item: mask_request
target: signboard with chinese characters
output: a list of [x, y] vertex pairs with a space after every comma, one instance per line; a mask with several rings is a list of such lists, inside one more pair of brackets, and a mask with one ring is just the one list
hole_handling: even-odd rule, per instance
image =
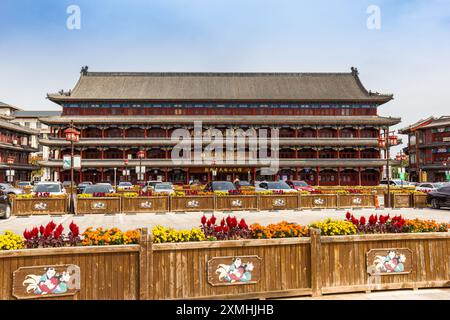
[[21, 267], [13, 273], [12, 295], [18, 299], [33, 299], [75, 295], [80, 289], [80, 269], [77, 265], [69, 264], [63, 265], [49, 265], [43, 266]]
[[63, 170], [66, 170], [71, 168], [71, 156], [69, 155], [64, 155], [63, 158]]

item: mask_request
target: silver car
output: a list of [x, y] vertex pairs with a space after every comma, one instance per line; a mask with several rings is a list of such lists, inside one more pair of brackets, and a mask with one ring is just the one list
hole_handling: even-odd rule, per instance
[[24, 192], [22, 189], [13, 187], [11, 184], [5, 183], [0, 183], [0, 191], [1, 191], [5, 194], [9, 195], [14, 194], [14, 195], [23, 194]]

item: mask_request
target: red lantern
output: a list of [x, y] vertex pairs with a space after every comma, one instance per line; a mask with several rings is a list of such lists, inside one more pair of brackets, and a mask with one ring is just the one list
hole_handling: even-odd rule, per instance
[[7, 164], [11, 165], [14, 164], [15, 160], [16, 159], [12, 156], [8, 156], [7, 160]]
[[386, 141], [384, 137], [380, 136], [378, 139], [378, 145], [379, 147], [384, 149], [386, 146]]
[[124, 163], [125, 166], [128, 165], [128, 159], [126, 159], [125, 158]]
[[66, 139], [66, 141], [77, 142], [79, 141], [80, 132], [73, 128], [69, 128], [64, 131]]
[[393, 135], [389, 136], [389, 142], [391, 146], [396, 146], [398, 143], [398, 137], [396, 135]]
[[137, 152], [137, 157], [141, 159], [145, 158], [145, 151], [141, 150]]

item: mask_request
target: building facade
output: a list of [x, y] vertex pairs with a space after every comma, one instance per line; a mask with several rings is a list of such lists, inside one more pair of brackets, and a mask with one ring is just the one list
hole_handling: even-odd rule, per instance
[[448, 173], [450, 170], [450, 116], [443, 116], [439, 118], [430, 117], [413, 124], [403, 129], [399, 130], [399, 133], [408, 135], [408, 145], [405, 151], [409, 156], [408, 170], [411, 181], [422, 182], [441, 182], [448, 181]]
[[[70, 144], [64, 139], [64, 131], [72, 123], [81, 133], [80, 141], [75, 144], [75, 154], [81, 156], [83, 168], [75, 173], [75, 181], [110, 181], [127, 179], [137, 181], [136, 167], [145, 166], [145, 180], [164, 180], [180, 183], [191, 181], [229, 180], [300, 179], [315, 185], [378, 185], [384, 161], [378, 145], [378, 139], [380, 132], [400, 122], [400, 118], [382, 117], [378, 115], [378, 107], [392, 100], [392, 96], [367, 91], [362, 84], [354, 67], [350, 73], [124, 73], [88, 72], [85, 66], [74, 90], [47, 95], [50, 100], [62, 106], [63, 110], [61, 116], [39, 119], [50, 127], [49, 137], [40, 139], [41, 144], [50, 148], [50, 160], [40, 163], [53, 171], [53, 177], [62, 181], [70, 179], [70, 170], [62, 170], [63, 156], [70, 154]], [[174, 131], [181, 128], [188, 130], [194, 136], [194, 121], [202, 121], [204, 136], [210, 130], [220, 130], [224, 135], [231, 130], [266, 129], [278, 129], [278, 143], [279, 169], [277, 173], [269, 176], [265, 175], [260, 165], [242, 164], [223, 164], [215, 161], [182, 165], [173, 162], [171, 156], [175, 143], [172, 138]], [[250, 152], [249, 146], [245, 145], [234, 151]], [[142, 149], [145, 153], [144, 159], [138, 159], [137, 154]]]
[[[50, 132], [50, 127], [39, 120], [52, 116], [58, 116], [62, 113], [59, 111], [42, 111], [16, 110], [11, 115], [13, 118], [11, 122], [21, 126], [35, 130], [39, 134], [31, 136], [31, 147], [37, 149], [37, 152], [31, 153], [31, 157], [36, 161], [45, 161], [49, 159], [50, 147], [39, 144], [39, 139], [48, 139]], [[47, 181], [52, 179], [50, 168], [44, 168], [40, 168], [40, 172], [36, 172], [33, 178], [36, 181]]]
[[[31, 172], [38, 169], [38, 166], [30, 164], [30, 154], [38, 150], [32, 146], [32, 137], [38, 133], [34, 130], [11, 123], [13, 117], [4, 115], [0, 115], [0, 182], [4, 182], [29, 181], [31, 177]], [[13, 178], [9, 181], [7, 175], [8, 172], [14, 172]], [[12, 159], [12, 163], [8, 163], [8, 159]]]

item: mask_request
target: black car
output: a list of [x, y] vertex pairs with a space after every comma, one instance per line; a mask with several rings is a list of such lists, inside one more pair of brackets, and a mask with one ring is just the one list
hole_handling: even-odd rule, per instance
[[429, 192], [427, 196], [427, 203], [432, 205], [431, 206], [435, 209], [439, 209], [441, 207], [450, 207], [450, 186], [446, 186], [433, 191]]
[[214, 182], [209, 182], [205, 187], [204, 191], [211, 192], [220, 191], [224, 192], [233, 191], [237, 190], [236, 186], [232, 182], [226, 181], [212, 181]]
[[5, 192], [0, 190], [0, 218], [4, 219], [8, 219], [11, 215], [11, 206], [9, 200], [8, 194]]
[[92, 185], [92, 182], [80, 182], [82, 183], [78, 184], [77, 188], [76, 191], [77, 189], [77, 194], [83, 193], [84, 190], [87, 186]]

